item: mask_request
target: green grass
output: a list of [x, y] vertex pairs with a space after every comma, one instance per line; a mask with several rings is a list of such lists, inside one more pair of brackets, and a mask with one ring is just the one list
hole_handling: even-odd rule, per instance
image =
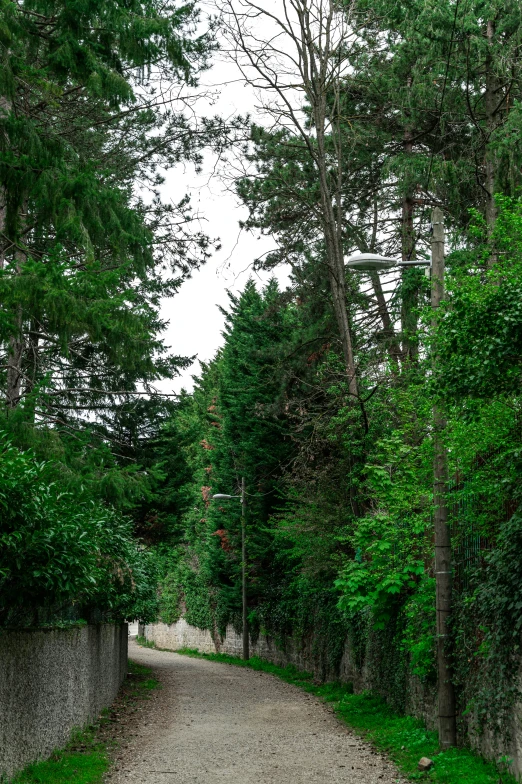
[[104, 773], [108, 770], [109, 762], [105, 749], [93, 750], [89, 752], [81, 753], [64, 753], [57, 755], [56, 759], [52, 758], [44, 762], [29, 766], [24, 772], [14, 779], [13, 784], [63, 784], [73, 782], [77, 784], [98, 784], [102, 782]]
[[[355, 694], [346, 684], [330, 683], [319, 685], [313, 682], [313, 675], [297, 670], [294, 666], [279, 667], [255, 656], [247, 661], [224, 654], [201, 654], [197, 650], [185, 648], [175, 651], [180, 654], [253, 669], [270, 673], [315, 695], [332, 704], [337, 715], [360, 735], [370, 740], [375, 747], [389, 756], [405, 776], [412, 780], [448, 784], [515, 784], [516, 778], [492, 762], [487, 761], [468, 748], [456, 748], [440, 752], [436, 733], [427, 730], [423, 722], [411, 716], [398, 715], [391, 710], [383, 699], [369, 693]], [[434, 760], [434, 766], [430, 772], [418, 772], [418, 762], [422, 756]]]
[[13, 779], [12, 784], [64, 784], [72, 782], [76, 784], [101, 784], [104, 776], [110, 765], [107, 745], [97, 738], [99, 726], [108, 719], [104, 715], [98, 723], [82, 731], [74, 732], [70, 742], [64, 750], [54, 752], [48, 760], [30, 765]]
[[155, 642], [147, 640], [146, 638], [142, 636], [138, 636], [136, 639], [137, 644], [138, 644], [143, 647], [148, 648], [152, 648], [152, 649], [156, 648]]
[[[111, 722], [110, 711], [105, 709], [96, 723], [83, 730], [73, 732], [68, 746], [63, 750], [54, 752], [48, 760], [30, 765], [13, 779], [11, 784], [101, 784], [104, 776], [110, 766], [110, 751], [115, 745], [110, 736], [109, 726]], [[130, 677], [127, 681], [120, 697], [123, 711], [125, 706], [147, 697], [148, 693], [159, 686], [159, 682], [152, 676], [150, 669], [129, 660], [128, 671]]]
[[134, 676], [134, 680], [127, 687], [128, 697], [135, 697], [137, 698], [147, 696], [144, 693], [161, 687], [159, 682], [155, 677], [151, 677], [151, 669], [132, 660], [128, 660], [128, 675]]

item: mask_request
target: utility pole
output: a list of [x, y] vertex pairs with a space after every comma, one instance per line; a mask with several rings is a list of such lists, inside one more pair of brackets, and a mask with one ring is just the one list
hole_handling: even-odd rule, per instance
[[247, 661], [250, 657], [249, 652], [248, 606], [247, 608], [247, 569], [246, 546], [246, 492], [245, 479], [243, 475], [241, 482], [241, 493], [239, 496], [219, 493], [213, 494], [210, 500], [240, 499], [241, 506], [242, 510], [241, 515], [241, 547], [242, 555], [241, 560], [242, 582], [242, 615], [243, 637], [243, 659]]
[[[448, 521], [447, 492], [448, 466], [447, 452], [443, 438], [446, 425], [443, 409], [437, 404], [433, 405], [433, 443], [434, 447], [433, 470], [434, 524], [436, 602], [439, 741], [443, 749], [456, 745], [456, 713], [454, 688], [451, 678], [452, 674], [446, 645], [452, 605], [451, 539]], [[445, 248], [444, 220], [442, 210], [434, 208], [432, 214], [431, 272], [432, 276], [431, 303], [433, 314], [433, 326], [436, 327], [436, 313], [444, 298]], [[393, 267], [416, 266], [423, 263], [419, 260], [405, 261], [380, 256], [374, 253], [364, 253], [351, 256], [346, 263], [347, 268], [371, 273], [377, 269], [387, 270]], [[434, 368], [437, 361], [434, 356]]]
[[[456, 714], [454, 689], [446, 642], [448, 638], [448, 622], [451, 614], [452, 596], [452, 583], [451, 540], [448, 521], [447, 490], [448, 468], [447, 452], [443, 440], [443, 436], [446, 425], [444, 413], [438, 404], [433, 405], [434, 448], [433, 471], [435, 567], [436, 591], [436, 623], [437, 645], [438, 693], [439, 742], [443, 749], [456, 745]], [[439, 207], [432, 210], [432, 276], [431, 303], [435, 315], [444, 297], [445, 247], [444, 216]]]
[[242, 476], [241, 489], [242, 523], [242, 604], [243, 648], [243, 659], [246, 660], [250, 659], [249, 652], [249, 638], [248, 619], [247, 596], [247, 575], [246, 552], [246, 501], [245, 478]]

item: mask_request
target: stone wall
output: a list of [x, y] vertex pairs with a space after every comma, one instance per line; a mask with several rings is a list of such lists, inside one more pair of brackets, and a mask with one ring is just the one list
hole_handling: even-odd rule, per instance
[[[327, 664], [316, 652], [312, 639], [299, 643], [291, 639], [286, 640], [283, 647], [269, 637], [261, 636], [255, 643], [251, 643], [251, 656], [258, 656], [279, 666], [294, 665], [299, 669], [310, 672], [320, 681], [335, 680], [353, 684], [356, 694], [368, 689], [386, 696], [383, 685], [375, 682], [375, 675], [367, 665], [361, 670], [355, 666], [353, 652], [347, 639], [338, 672], [330, 670]], [[176, 624], [168, 625], [161, 623], [145, 626], [143, 630], [144, 636], [160, 648], [175, 650], [190, 648], [206, 653], [221, 652], [236, 656], [242, 656], [242, 636], [237, 634], [232, 626], [228, 626], [224, 638], [217, 635], [215, 639], [209, 631], [190, 626], [182, 617]], [[512, 760], [511, 771], [522, 780], [522, 705], [517, 705], [512, 716], [511, 742], [503, 745], [488, 735], [479, 735], [473, 732], [472, 717], [467, 717], [469, 735], [464, 739], [489, 759], [505, 756]], [[406, 709], [409, 714], [422, 718], [430, 729], [435, 729], [437, 724], [437, 702], [435, 689], [426, 688], [417, 678], [410, 676], [406, 684]]]
[[[201, 652], [208, 653], [220, 652], [235, 656], [242, 656], [242, 635], [237, 634], [231, 625], [227, 626], [226, 635], [222, 638], [218, 636], [214, 638], [210, 631], [197, 628], [188, 624], [182, 617], [177, 623], [170, 625], [160, 623], [144, 626], [144, 635], [146, 639], [153, 642], [160, 648], [175, 650], [186, 648], [196, 649]], [[284, 666], [291, 663], [300, 669], [310, 671], [317, 674], [315, 665], [310, 654], [306, 649], [295, 646], [291, 640], [287, 640], [284, 648], [278, 647], [272, 638], [264, 636], [260, 636], [255, 643], [251, 641], [250, 648], [251, 656], [258, 656], [279, 665]]]
[[64, 630], [18, 630], [0, 631], [0, 781], [10, 777], [30, 763], [47, 757], [56, 749], [64, 746], [68, 741], [72, 730], [86, 725], [97, 717], [102, 709], [112, 703], [126, 674], [128, 636], [127, 625], [102, 624]]

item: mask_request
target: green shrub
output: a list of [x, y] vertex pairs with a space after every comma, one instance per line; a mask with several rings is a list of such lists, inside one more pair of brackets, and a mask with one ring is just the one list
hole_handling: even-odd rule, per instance
[[140, 549], [133, 537], [131, 523], [113, 510], [87, 498], [83, 499], [61, 491], [55, 465], [51, 462], [38, 462], [31, 452], [21, 452], [4, 435], [0, 435], [0, 625], [29, 625], [38, 623], [40, 618], [58, 618], [73, 606], [83, 614], [95, 608], [107, 619], [153, 618], [155, 614], [155, 574], [148, 553]]

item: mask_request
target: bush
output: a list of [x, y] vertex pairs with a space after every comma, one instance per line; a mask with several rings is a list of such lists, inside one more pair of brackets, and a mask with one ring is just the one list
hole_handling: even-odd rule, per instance
[[106, 620], [134, 619], [151, 620], [156, 614], [155, 574], [149, 554], [132, 538], [132, 523], [113, 510], [92, 500], [60, 491], [57, 466], [51, 462], [38, 462], [30, 451], [21, 453], [4, 435], [0, 435], [0, 626], [33, 625], [42, 620], [61, 618], [66, 613], [78, 617], [96, 608]]

